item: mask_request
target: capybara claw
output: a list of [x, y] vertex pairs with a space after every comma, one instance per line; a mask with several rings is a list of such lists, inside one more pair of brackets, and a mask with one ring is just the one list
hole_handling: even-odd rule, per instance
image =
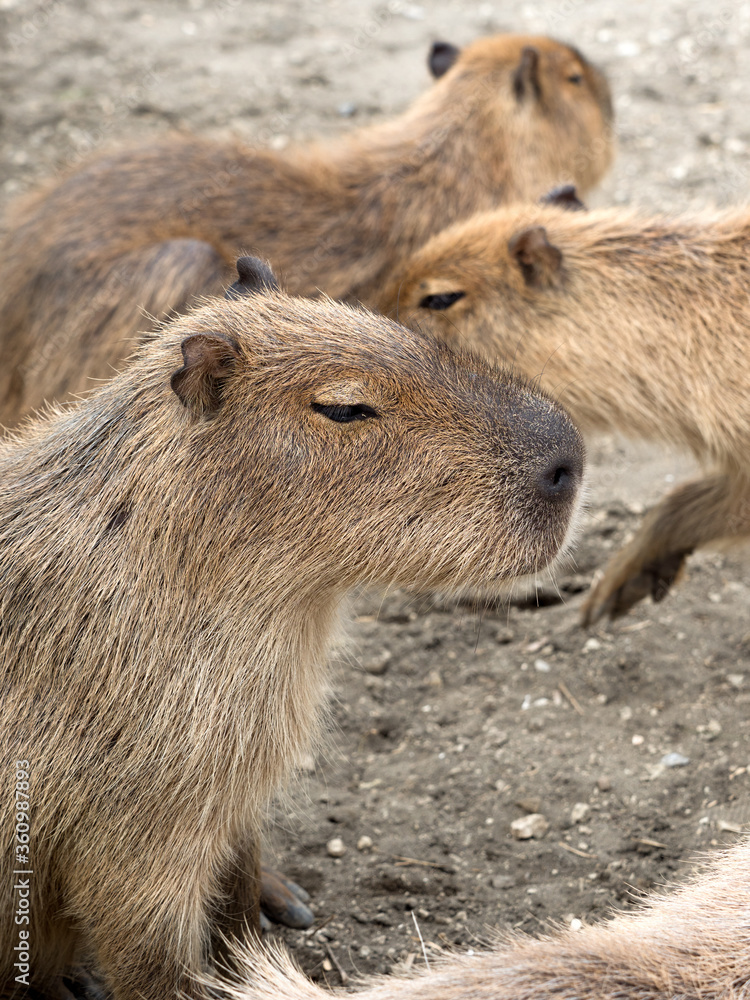
[[261, 880], [261, 904], [262, 914], [270, 921], [294, 928], [305, 929], [312, 925], [315, 918], [314, 913], [306, 904], [311, 897], [302, 887], [273, 870], [262, 867]]

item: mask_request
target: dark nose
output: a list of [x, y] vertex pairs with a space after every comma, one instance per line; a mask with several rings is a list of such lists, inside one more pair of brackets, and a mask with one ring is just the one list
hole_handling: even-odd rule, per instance
[[574, 497], [580, 485], [583, 471], [583, 464], [582, 457], [573, 453], [555, 456], [537, 475], [537, 482], [540, 493], [545, 500], [563, 503], [571, 501]]

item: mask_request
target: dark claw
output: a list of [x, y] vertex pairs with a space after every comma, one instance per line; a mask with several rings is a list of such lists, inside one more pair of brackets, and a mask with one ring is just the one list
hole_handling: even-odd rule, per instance
[[299, 886], [273, 870], [262, 868], [261, 879], [261, 907], [264, 915], [271, 921], [294, 928], [303, 929], [310, 927], [314, 921], [315, 917], [311, 909], [305, 904], [310, 898], [309, 894]]

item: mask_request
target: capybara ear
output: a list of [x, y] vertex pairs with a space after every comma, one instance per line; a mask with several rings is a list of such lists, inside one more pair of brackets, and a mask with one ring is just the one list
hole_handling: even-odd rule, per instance
[[252, 256], [244, 256], [235, 261], [239, 279], [225, 292], [225, 299], [238, 299], [247, 295], [257, 294], [269, 291], [278, 291], [279, 287], [276, 279], [268, 263]]
[[561, 251], [548, 241], [546, 229], [541, 226], [534, 226], [519, 232], [510, 239], [508, 246], [509, 252], [517, 261], [527, 286], [540, 289], [546, 289], [559, 285], [563, 257]]
[[567, 184], [552, 189], [540, 199], [540, 203], [558, 206], [573, 211], [586, 210], [586, 206], [578, 197], [576, 187], [571, 184]]
[[539, 50], [532, 46], [525, 46], [522, 51], [520, 61], [513, 75], [513, 87], [516, 98], [520, 101], [528, 97], [539, 99], [541, 95], [541, 88], [539, 78]]
[[454, 64], [460, 53], [460, 49], [449, 42], [435, 41], [432, 45], [428, 58], [428, 63], [430, 71], [436, 79], [442, 77]]
[[239, 356], [239, 346], [232, 338], [216, 333], [202, 333], [188, 336], [181, 344], [184, 366], [171, 376], [171, 387], [184, 405], [197, 415], [213, 413], [220, 408], [223, 398], [224, 382], [234, 369]]

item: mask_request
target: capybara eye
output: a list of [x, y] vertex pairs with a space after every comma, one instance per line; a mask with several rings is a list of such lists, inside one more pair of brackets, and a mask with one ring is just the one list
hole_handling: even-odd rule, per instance
[[427, 295], [419, 302], [419, 307], [422, 308], [437, 310], [444, 310], [448, 308], [457, 301], [465, 296], [466, 293], [462, 291], [455, 292]]
[[333, 421], [341, 423], [346, 423], [380, 417], [375, 409], [365, 404], [333, 404], [335, 405], [322, 404], [313, 402], [311, 405], [314, 411], [320, 413]]
[[582, 74], [572, 74], [567, 77], [568, 81], [574, 84], [581, 84], [583, 80]]

